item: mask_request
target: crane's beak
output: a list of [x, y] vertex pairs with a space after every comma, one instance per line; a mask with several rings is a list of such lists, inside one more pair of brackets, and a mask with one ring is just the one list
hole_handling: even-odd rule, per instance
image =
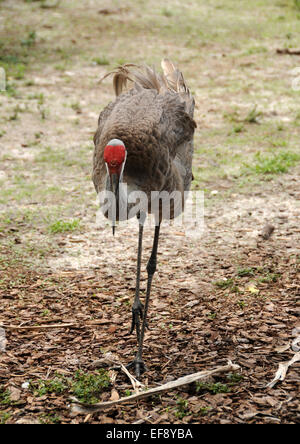
[[119, 178], [118, 174], [114, 173], [113, 172], [110, 176], [111, 191], [114, 193], [116, 198], [117, 198], [119, 186]]
[[[117, 203], [119, 188], [119, 175], [115, 173], [113, 173], [110, 176], [110, 180], [111, 190], [114, 194], [115, 198], [116, 209], [117, 207]], [[115, 218], [113, 221], [112, 219], [112, 231], [114, 237], [115, 232], [116, 222]]]

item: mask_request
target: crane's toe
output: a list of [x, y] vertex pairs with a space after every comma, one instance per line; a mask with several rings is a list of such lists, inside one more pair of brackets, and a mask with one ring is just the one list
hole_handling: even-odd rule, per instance
[[135, 374], [138, 379], [144, 372], [148, 371], [148, 369], [144, 363], [143, 360], [135, 358], [131, 363], [129, 363], [126, 367], [128, 370], [132, 368], [134, 368]]

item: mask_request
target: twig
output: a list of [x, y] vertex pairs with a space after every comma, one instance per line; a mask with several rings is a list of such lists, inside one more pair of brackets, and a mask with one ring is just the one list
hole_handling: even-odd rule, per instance
[[274, 378], [271, 382], [266, 385], [266, 387], [271, 388], [276, 384], [279, 380], [282, 381], [284, 380], [289, 367], [294, 363], [298, 361], [300, 361], [300, 352], [297, 352], [290, 361], [287, 361], [279, 363], [279, 366]]
[[49, 325], [29, 326], [21, 326], [7, 325], [3, 325], [1, 326], [5, 329], [12, 330], [40, 330], [44, 329], [61, 328], [67, 328], [74, 327], [78, 328], [79, 327], [77, 324], [71, 323], [69, 324], [55, 324]]
[[285, 49], [278, 49], [275, 51], [279, 54], [284, 55], [286, 54], [291, 55], [300, 55], [300, 50], [292, 50], [288, 48], [283, 48]]
[[62, 328], [82, 328], [90, 326], [103, 325], [106, 323], [110, 323], [110, 321], [105, 322], [97, 321], [91, 321], [84, 324], [86, 325], [81, 325], [78, 323], [73, 322], [73, 323], [52, 324], [31, 326], [20, 326], [10, 325], [0, 324], [0, 328], [11, 330], [41, 330], [45, 329]]
[[116, 401], [108, 401], [99, 403], [92, 405], [88, 405], [80, 402], [75, 398], [71, 398], [74, 403], [72, 407], [74, 412], [81, 413], [93, 413], [101, 411], [107, 408], [109, 408], [118, 404], [130, 402], [140, 399], [148, 397], [162, 392], [169, 391], [184, 385], [192, 383], [201, 379], [204, 379], [210, 376], [231, 371], [237, 371], [240, 367], [239, 365], [233, 364], [230, 360], [227, 365], [219, 367], [215, 369], [211, 370], [206, 370], [191, 374], [180, 378], [174, 381], [169, 382], [158, 387], [153, 388], [130, 396], [121, 398]]
[[129, 378], [135, 392], [135, 393], [139, 393], [142, 389], [144, 387], [146, 387], [140, 382], [132, 375], [131, 374], [123, 364], [121, 364], [121, 368], [122, 370], [128, 377]]

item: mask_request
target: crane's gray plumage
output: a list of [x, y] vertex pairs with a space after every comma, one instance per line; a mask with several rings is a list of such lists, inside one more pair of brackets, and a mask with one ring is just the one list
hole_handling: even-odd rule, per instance
[[[165, 74], [158, 74], [148, 66], [143, 69], [130, 64], [118, 68], [114, 73], [114, 87], [117, 98], [101, 112], [98, 122], [98, 128], [94, 137], [95, 149], [94, 158], [93, 180], [97, 193], [105, 188], [106, 169], [103, 157], [104, 148], [111, 139], [119, 139], [124, 142], [128, 154], [124, 172], [124, 182], [129, 184], [134, 183], [140, 191], [144, 191], [148, 195], [153, 191], [160, 191], [164, 190], [170, 192], [176, 190], [182, 192], [189, 189], [192, 177], [193, 136], [196, 125], [193, 119], [194, 101], [180, 71], [176, 70], [171, 62], [165, 60], [161, 63]], [[128, 81], [133, 81], [133, 86], [129, 91], [121, 92]]]
[[[133, 189], [144, 192], [151, 203], [151, 192], [179, 192], [182, 203], [180, 211], [184, 210], [184, 192], [190, 189], [192, 178], [193, 136], [196, 125], [193, 118], [194, 108], [194, 100], [186, 84], [182, 74], [170, 61], [165, 59], [162, 63], [163, 74], [159, 74], [154, 69], [130, 64], [121, 66], [104, 77], [113, 74], [113, 84], [116, 96], [115, 101], [110, 103], [100, 114], [94, 140], [95, 145], [93, 165], [93, 180], [97, 193], [109, 189], [119, 196], [116, 215], [113, 216], [113, 234], [115, 220], [121, 219], [120, 212], [125, 198], [120, 199], [123, 182], [127, 184]], [[148, 275], [145, 306], [141, 303], [139, 296], [143, 230], [147, 210], [138, 212], [139, 234], [136, 291], [132, 311], [132, 321], [131, 332], [136, 329], [138, 345], [138, 352], [132, 364], [138, 377], [145, 368], [142, 358], [144, 333], [147, 326], [147, 313], [153, 276], [156, 270], [156, 261], [161, 221], [164, 215], [159, 206], [152, 251], [147, 267]], [[178, 215], [171, 198], [169, 211], [166, 217], [172, 218]], [[129, 81], [133, 86], [128, 90], [123, 91]], [[122, 157], [122, 169], [117, 160]], [[110, 161], [110, 153], [114, 153], [114, 158]], [[124, 146], [127, 150], [124, 161]], [[126, 206], [129, 207], [126, 195]], [[153, 209], [149, 205], [148, 212]], [[108, 212], [104, 215], [109, 218]]]

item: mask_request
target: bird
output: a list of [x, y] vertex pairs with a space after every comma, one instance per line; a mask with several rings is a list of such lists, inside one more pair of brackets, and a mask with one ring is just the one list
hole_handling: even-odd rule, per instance
[[[109, 103], [101, 112], [98, 121], [98, 126], [94, 136], [94, 146], [92, 178], [97, 195], [103, 193], [107, 196], [112, 196], [115, 200], [104, 207], [103, 215], [111, 221], [114, 236], [116, 224], [133, 216], [129, 212], [134, 208], [130, 193], [139, 193], [146, 197], [146, 203], [134, 214], [137, 218], [139, 228], [138, 233], [137, 263], [135, 295], [132, 308], [131, 334], [136, 330], [137, 344], [137, 352], [133, 361], [128, 364], [128, 369], [133, 368], [137, 377], [148, 370], [143, 359], [143, 348], [145, 331], [148, 326], [147, 316], [153, 278], [157, 268], [157, 258], [161, 224], [164, 219], [173, 219], [183, 211], [186, 194], [190, 189], [193, 177], [192, 170], [192, 163], [194, 148], [194, 133], [197, 125], [194, 119], [195, 101], [186, 83], [182, 73], [170, 60], [165, 58], [161, 62], [162, 72], [158, 73], [155, 69], [147, 65], [139, 65], [132, 63], [125, 64], [104, 75], [101, 81], [112, 74], [115, 100]], [[155, 223], [152, 251], [147, 264], [147, 284], [144, 305], [140, 297], [140, 287], [143, 235], [145, 221], [149, 214], [154, 215]], [[179, 198], [166, 200], [166, 205], [162, 205], [161, 193], [176, 193]]]

